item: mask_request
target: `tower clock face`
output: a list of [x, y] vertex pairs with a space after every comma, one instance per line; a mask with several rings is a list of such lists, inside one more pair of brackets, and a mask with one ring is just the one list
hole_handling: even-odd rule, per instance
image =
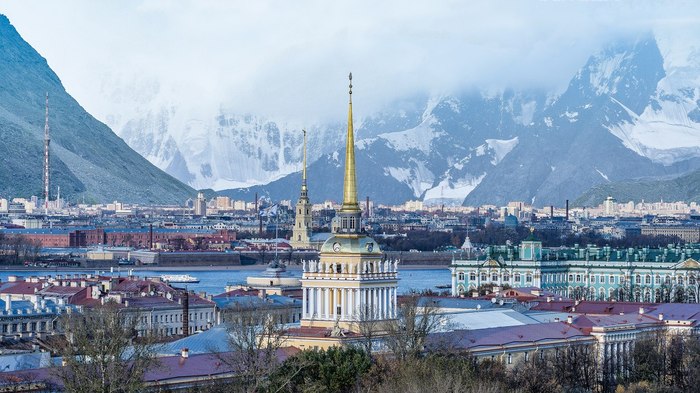
[[373, 248], [373, 243], [368, 243], [366, 247], [368, 252], [372, 252]]
[[341, 248], [341, 244], [339, 242], [335, 242], [333, 245], [333, 249], [335, 252], [339, 252]]

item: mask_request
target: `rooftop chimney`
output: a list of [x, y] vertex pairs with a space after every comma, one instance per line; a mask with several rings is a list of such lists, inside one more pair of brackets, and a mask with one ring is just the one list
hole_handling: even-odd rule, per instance
[[182, 348], [181, 351], [181, 357], [184, 358], [188, 358], [189, 356], [189, 349], [187, 348]]
[[664, 319], [664, 314], [662, 313], [661, 312], [658, 316], [659, 321], [663, 321]]
[[639, 314], [641, 315], [645, 313], [643, 312], [645, 312], [643, 307], [640, 307], [639, 310]]
[[572, 324], [573, 320], [573, 316], [572, 315], [568, 315], [567, 318], [567, 322], [568, 324]]

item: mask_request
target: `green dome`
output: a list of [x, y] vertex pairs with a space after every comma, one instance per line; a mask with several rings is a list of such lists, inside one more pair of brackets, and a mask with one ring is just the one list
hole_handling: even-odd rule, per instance
[[336, 253], [341, 254], [341, 253], [364, 254], [376, 254], [378, 255], [382, 253], [378, 244], [371, 237], [365, 236], [353, 237], [340, 236], [334, 235], [327, 239], [321, 248], [321, 253]]

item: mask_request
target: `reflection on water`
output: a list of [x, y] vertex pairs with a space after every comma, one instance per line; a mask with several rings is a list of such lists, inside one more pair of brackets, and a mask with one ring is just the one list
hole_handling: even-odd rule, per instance
[[[141, 277], [150, 276], [158, 276], [166, 274], [188, 274], [199, 279], [201, 283], [193, 284], [187, 284], [187, 288], [197, 291], [204, 291], [210, 294], [218, 294], [223, 292], [227, 283], [244, 283], [248, 276], [258, 274], [265, 269], [261, 266], [260, 270], [237, 270], [233, 268], [229, 270], [210, 270], [206, 271], [194, 270], [159, 270], [141, 271], [135, 270], [134, 274]], [[434, 286], [439, 285], [451, 284], [450, 273], [446, 267], [442, 269], [417, 269], [413, 270], [405, 269], [399, 271], [399, 293], [405, 293], [411, 290], [421, 291], [425, 289], [430, 289], [438, 291]], [[25, 277], [32, 275], [36, 276], [76, 274], [94, 274], [98, 272], [103, 275], [125, 276], [129, 273], [127, 268], [116, 269], [112, 274], [110, 270], [88, 271], [56, 271], [49, 269], [13, 271], [0, 271], [0, 278], [1, 282], [7, 282], [8, 276], [13, 275]], [[302, 272], [298, 270], [291, 270], [291, 273], [300, 277]], [[177, 284], [177, 286], [185, 286], [185, 284]]]

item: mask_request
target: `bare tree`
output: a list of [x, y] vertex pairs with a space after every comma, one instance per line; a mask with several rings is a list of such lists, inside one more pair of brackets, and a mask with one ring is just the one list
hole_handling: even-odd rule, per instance
[[137, 330], [140, 316], [133, 313], [122, 313], [117, 303], [109, 302], [104, 305], [86, 310], [82, 313], [73, 312], [65, 315], [62, 321], [68, 343], [60, 351], [64, 365], [56, 368], [55, 373], [61, 380], [67, 392], [97, 392], [108, 393], [117, 392], [124, 393], [144, 391], [144, 373], [156, 365], [155, 355], [149, 337], [137, 337]]
[[376, 313], [376, 309], [372, 306], [368, 304], [365, 304], [354, 314], [354, 329], [361, 337], [361, 346], [367, 354], [371, 354], [374, 347], [374, 343], [379, 335], [380, 335], [385, 323], [375, 318]]
[[447, 323], [446, 317], [439, 313], [439, 305], [437, 301], [429, 298], [423, 298], [414, 294], [402, 298], [399, 303], [397, 309], [398, 318], [384, 323], [384, 330], [386, 333], [385, 342], [389, 351], [393, 353], [398, 359], [403, 360], [417, 357], [424, 349], [425, 340], [429, 334], [433, 333], [442, 325]]
[[228, 342], [231, 352], [217, 354], [220, 360], [240, 376], [241, 388], [246, 391], [259, 391], [266, 380], [268, 374], [278, 366], [278, 350], [284, 346], [286, 341], [285, 331], [279, 320], [268, 308], [236, 306], [228, 311], [225, 323], [228, 334]]

